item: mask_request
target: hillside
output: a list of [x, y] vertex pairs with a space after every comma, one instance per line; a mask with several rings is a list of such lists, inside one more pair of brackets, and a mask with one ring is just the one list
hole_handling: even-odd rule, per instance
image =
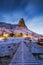
[[20, 23], [16, 24], [10, 24], [2, 22], [0, 22], [0, 36], [3, 32], [10, 33], [20, 33], [32, 35], [38, 37], [43, 35], [41, 35], [37, 34], [32, 31], [29, 30], [26, 25], [23, 18], [18, 22]]

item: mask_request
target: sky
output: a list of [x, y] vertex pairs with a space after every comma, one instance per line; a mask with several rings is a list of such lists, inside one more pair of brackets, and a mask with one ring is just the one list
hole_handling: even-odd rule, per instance
[[4, 22], [14, 24], [18, 24], [19, 20], [22, 18], [24, 18], [26, 26], [31, 30], [34, 32], [38, 33], [39, 34], [43, 34], [43, 0], [0, 0], [0, 22]]

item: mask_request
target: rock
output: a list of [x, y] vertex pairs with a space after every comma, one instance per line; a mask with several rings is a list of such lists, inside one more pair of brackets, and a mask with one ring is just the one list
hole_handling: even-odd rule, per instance
[[19, 22], [19, 26], [21, 26], [26, 27], [23, 17]]

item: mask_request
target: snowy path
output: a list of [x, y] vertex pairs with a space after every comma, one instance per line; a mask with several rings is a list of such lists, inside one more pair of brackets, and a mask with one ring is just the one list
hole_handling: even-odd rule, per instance
[[29, 50], [27, 46], [26, 48], [26, 45], [22, 42], [19, 47], [17, 51], [13, 57], [9, 65], [39, 65], [38, 61], [36, 60]]

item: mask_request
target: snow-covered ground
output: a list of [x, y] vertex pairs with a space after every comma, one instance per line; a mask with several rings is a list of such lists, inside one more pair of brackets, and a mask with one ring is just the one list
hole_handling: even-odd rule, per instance
[[14, 54], [12, 53], [15, 52], [15, 51], [21, 42], [29, 42], [28, 38], [27, 40], [24, 38], [17, 37], [19, 38], [17, 38], [11, 37], [7, 39], [2, 41], [1, 39], [0, 42], [0, 56], [5, 56]]
[[[15, 52], [17, 52], [18, 48], [20, 47], [20, 49], [19, 52], [17, 53], [17, 56], [18, 56], [19, 52], [23, 49], [21, 47], [23, 46], [23, 48], [24, 50], [23, 53], [25, 53], [24, 56], [25, 56], [26, 53], [28, 53], [28, 55], [29, 55], [30, 52], [31, 54], [34, 54], [34, 53], [36, 54], [39, 53], [40, 54], [39, 57], [41, 57], [43, 59], [43, 55], [41, 55], [41, 53], [43, 53], [43, 47], [40, 46], [39, 45], [38, 46], [36, 42], [38, 41], [33, 39], [35, 39], [21, 38], [21, 37], [19, 37], [17, 38], [15, 37], [15, 38], [14, 37], [11, 37], [5, 40], [0, 40], [0, 57], [4, 57], [5, 60], [5, 55], [6, 57], [9, 56], [13, 58], [12, 56], [16, 54]], [[25, 50], [26, 49], [31, 51], [29, 51], [29, 54], [28, 51]], [[26, 60], [27, 58], [29, 59], [27, 55]], [[17, 60], [14, 57], [15, 61]], [[41, 60], [38, 60], [41, 61], [42, 64], [42, 61]], [[2, 63], [4, 60], [2, 60]], [[21, 44], [22, 46], [20, 46]], [[23, 57], [22, 55], [21, 57]], [[23, 42], [23, 45], [22, 45]], [[32, 40], [30, 41], [30, 40]], [[24, 48], [25, 47], [25, 49]], [[39, 52], [40, 52], [40, 53]], [[21, 53], [22, 54], [22, 53]], [[37, 56], [38, 57], [38, 56]], [[36, 58], [37, 59], [37, 58]]]

